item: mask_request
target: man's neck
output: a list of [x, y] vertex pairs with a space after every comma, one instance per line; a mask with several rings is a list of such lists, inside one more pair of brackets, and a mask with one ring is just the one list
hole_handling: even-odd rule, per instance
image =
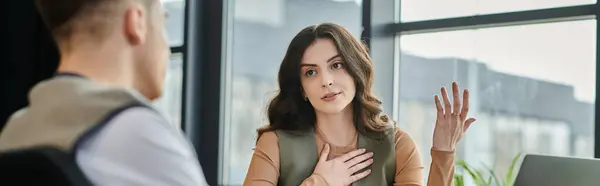
[[351, 104], [341, 112], [336, 114], [329, 114], [316, 111], [316, 126], [326, 137], [332, 145], [339, 146], [343, 146], [347, 145], [353, 141], [356, 136], [357, 132], [356, 128], [354, 126], [353, 109]]
[[115, 51], [111, 49], [103, 50], [102, 48], [95, 51], [91, 50], [79, 50], [68, 53], [63, 53], [61, 56], [61, 60], [58, 69], [58, 73], [72, 73], [80, 75], [97, 82], [105, 84], [123, 86], [133, 88], [133, 79], [134, 77], [130, 63], [126, 62], [127, 59], [123, 52]]

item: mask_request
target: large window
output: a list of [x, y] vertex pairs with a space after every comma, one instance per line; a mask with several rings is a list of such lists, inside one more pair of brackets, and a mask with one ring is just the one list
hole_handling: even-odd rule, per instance
[[[181, 117], [183, 81], [183, 67], [184, 63], [183, 53], [176, 53], [181, 51], [174, 51], [167, 62], [167, 70], [162, 97], [155, 101], [154, 105], [157, 107], [172, 124], [181, 127]], [[184, 14], [185, 0], [161, 0], [164, 9], [167, 15], [167, 19], [165, 21], [165, 27], [170, 46], [172, 51], [177, 47], [181, 48], [184, 43], [184, 22], [185, 24]]]
[[182, 96], [183, 66], [183, 62], [181, 53], [172, 54], [170, 61], [168, 61], [168, 65], [167, 72], [164, 84], [164, 89], [162, 97], [155, 101], [154, 105], [161, 111], [170, 122], [170, 123], [179, 127], [181, 126], [181, 108]]
[[[594, 106], [596, 98], [596, 43], [597, 29], [596, 20], [586, 20], [450, 31], [398, 36], [400, 40], [399, 58], [399, 126], [409, 133], [419, 145], [422, 152], [428, 152], [432, 144], [432, 133], [435, 123], [436, 113], [432, 95], [438, 94], [441, 86], [449, 87], [452, 81], [457, 81], [462, 88], [469, 88], [471, 95], [470, 114], [478, 119], [472, 126], [462, 141], [457, 152], [458, 157], [479, 168], [492, 167], [501, 175], [505, 174], [513, 157], [519, 153], [526, 153], [562, 156], [594, 157]], [[574, 1], [542, 1], [528, 8], [538, 8], [552, 2], [564, 4], [568, 2], [578, 3]], [[461, 12], [467, 14], [487, 13], [508, 10], [507, 9], [489, 9], [482, 12]], [[429, 153], [422, 153], [425, 165], [430, 163]], [[527, 4], [513, 2], [514, 6]], [[497, 5], [510, 2], [498, 1]], [[443, 17], [456, 14], [448, 14]]]
[[428, 20], [477, 15], [499, 13], [520, 11], [529, 10], [551, 8], [589, 4], [594, 4], [598, 0], [451, 0], [447, 1], [433, 0], [401, 0], [401, 21], [404, 22]]
[[161, 0], [164, 8], [167, 14], [166, 22], [165, 23], [165, 27], [167, 31], [170, 46], [175, 47], [180, 46], [184, 44], [184, 25], [185, 21], [184, 16], [185, 0]]
[[276, 90], [277, 86], [276, 80], [278, 69], [288, 44], [297, 32], [307, 26], [324, 22], [332, 22], [340, 24], [349, 29], [357, 38], [361, 34], [361, 6], [354, 1], [312, 0], [244, 0], [236, 1], [229, 6], [230, 26], [226, 29], [230, 34], [227, 38], [228, 47], [226, 80], [223, 87], [227, 97], [224, 103], [225, 112], [222, 160], [222, 177], [221, 184], [230, 185], [241, 185], [247, 171], [256, 141], [256, 129], [267, 124], [266, 117], [266, 106]]

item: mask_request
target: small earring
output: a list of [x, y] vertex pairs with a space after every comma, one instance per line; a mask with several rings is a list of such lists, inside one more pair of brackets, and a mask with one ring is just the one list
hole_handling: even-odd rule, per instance
[[304, 97], [304, 100], [307, 101], [308, 101], [308, 97]]

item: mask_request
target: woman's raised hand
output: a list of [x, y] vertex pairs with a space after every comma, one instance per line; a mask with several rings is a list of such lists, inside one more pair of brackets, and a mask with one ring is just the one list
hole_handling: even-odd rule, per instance
[[313, 173], [322, 176], [330, 186], [344, 186], [349, 185], [365, 177], [371, 173], [370, 169], [357, 173], [359, 171], [365, 168], [373, 163], [372, 152], [366, 153], [364, 149], [354, 150], [356, 151], [349, 152], [341, 156], [331, 160], [327, 160], [330, 150], [329, 144], [325, 144], [325, 146], [321, 153], [320, 157]]
[[454, 151], [459, 141], [472, 123], [476, 120], [472, 118], [467, 119], [469, 107], [469, 91], [465, 89], [462, 96], [462, 106], [461, 104], [459, 88], [457, 82], [452, 82], [453, 103], [451, 105], [446, 89], [442, 86], [441, 91], [443, 101], [443, 106], [438, 95], [437, 94], [434, 98], [437, 109], [437, 117], [433, 137], [433, 148], [437, 150], [448, 151]]

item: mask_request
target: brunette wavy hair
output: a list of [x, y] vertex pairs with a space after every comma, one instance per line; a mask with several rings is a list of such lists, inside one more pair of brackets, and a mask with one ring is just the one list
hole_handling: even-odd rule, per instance
[[371, 90], [373, 83], [373, 63], [366, 46], [360, 41], [351, 35], [349, 31], [339, 25], [331, 23], [324, 23], [322, 24], [309, 26], [301, 30], [292, 40], [282, 61], [278, 74], [278, 78], [279, 90], [268, 106], [267, 110], [269, 125], [268, 125], [257, 130], [259, 138], [263, 133], [271, 131], [280, 130], [291, 132], [302, 132], [314, 129], [316, 118], [316, 114], [312, 105], [308, 102], [304, 100], [300, 78], [301, 76], [301, 65], [302, 57], [306, 49], [318, 39], [330, 39], [335, 44], [344, 64], [345, 69], [355, 81], [356, 93], [352, 102], [353, 108], [354, 124], [358, 131], [364, 134], [369, 133], [378, 133], [380, 134], [392, 125], [388, 116], [382, 113], [381, 101], [372, 94]]

